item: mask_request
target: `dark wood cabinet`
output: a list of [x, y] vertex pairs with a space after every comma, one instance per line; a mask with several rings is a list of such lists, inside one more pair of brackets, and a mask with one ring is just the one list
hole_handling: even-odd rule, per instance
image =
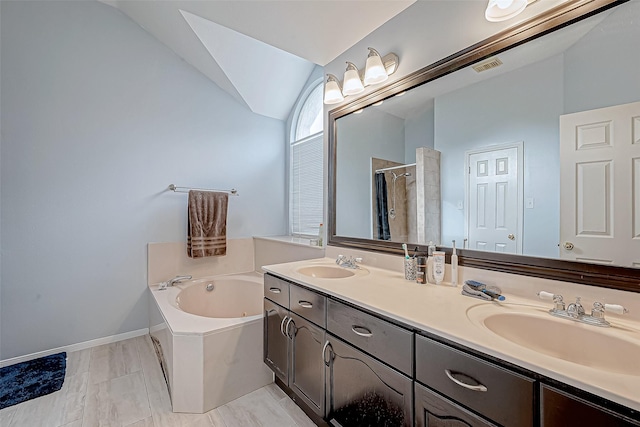
[[325, 355], [326, 365], [326, 387], [327, 417], [331, 423], [346, 427], [355, 426], [413, 427], [413, 382], [410, 378], [380, 362], [354, 347], [333, 336], [328, 334]]
[[[277, 377], [288, 387], [317, 415], [324, 416], [325, 411], [324, 366], [321, 353], [325, 340], [325, 297], [270, 275], [265, 275], [264, 323], [264, 361], [274, 372]], [[295, 314], [294, 310], [304, 314], [307, 318]], [[321, 326], [314, 324], [311, 320], [320, 322]]]
[[291, 341], [289, 386], [316, 414], [324, 416], [325, 410], [324, 364], [321, 357], [322, 349], [325, 342], [325, 330], [305, 319], [292, 313], [288, 331]]
[[417, 383], [415, 385], [415, 413], [416, 427], [497, 427], [496, 425], [463, 408], [451, 401], [443, 397], [421, 385]]
[[564, 392], [543, 384], [541, 387], [541, 427], [582, 427], [586, 426], [611, 427], [635, 427], [640, 426], [640, 419], [633, 420], [589, 402]]
[[264, 360], [297, 403], [321, 425], [327, 420], [331, 426], [456, 427], [640, 427], [640, 417], [637, 411], [591, 397], [577, 389], [447, 340], [435, 334], [413, 330], [407, 326], [335, 298], [330, 297], [266, 273], [264, 308]]
[[416, 380], [493, 421], [500, 425], [524, 427], [533, 427], [534, 423], [535, 399], [534, 399], [536, 383], [533, 379], [525, 377], [502, 367], [422, 336], [416, 336]]
[[265, 298], [264, 303], [264, 335], [263, 348], [264, 360], [267, 365], [283, 383], [288, 384], [289, 372], [288, 374], [289, 358], [289, 340], [284, 331], [284, 323], [286, 323], [288, 310]]

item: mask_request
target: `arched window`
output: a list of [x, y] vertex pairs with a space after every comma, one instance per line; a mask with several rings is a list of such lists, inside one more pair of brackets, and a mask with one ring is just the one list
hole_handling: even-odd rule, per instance
[[313, 86], [299, 108], [297, 118], [293, 124], [292, 139], [290, 150], [289, 217], [290, 231], [291, 235], [306, 236], [317, 236], [320, 224], [323, 220], [323, 89], [322, 80], [318, 85]]

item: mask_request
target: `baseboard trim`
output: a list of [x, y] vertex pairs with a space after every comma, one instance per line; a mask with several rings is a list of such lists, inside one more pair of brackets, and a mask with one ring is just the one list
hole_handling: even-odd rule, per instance
[[87, 341], [38, 352], [12, 358], [0, 360], [0, 367], [3, 367], [31, 360], [65, 351], [70, 352], [82, 350], [94, 347], [101, 345], [108, 344], [136, 337], [149, 334], [149, 327], [137, 330]]

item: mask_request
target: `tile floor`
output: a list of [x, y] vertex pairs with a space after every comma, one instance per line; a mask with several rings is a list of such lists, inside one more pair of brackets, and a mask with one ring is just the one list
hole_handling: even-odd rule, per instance
[[68, 354], [66, 378], [62, 389], [55, 393], [0, 410], [0, 426], [5, 427], [159, 427], [249, 427], [254, 426], [277, 427], [313, 427], [312, 421], [274, 384], [269, 385], [204, 414], [176, 414], [172, 412], [166, 385], [150, 339], [148, 335]]

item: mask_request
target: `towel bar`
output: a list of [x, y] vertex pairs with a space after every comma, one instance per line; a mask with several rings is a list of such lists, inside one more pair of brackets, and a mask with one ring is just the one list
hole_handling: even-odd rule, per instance
[[190, 190], [209, 191], [226, 192], [231, 194], [232, 195], [237, 196], [239, 195], [236, 189], [225, 190], [209, 189], [197, 188], [183, 187], [175, 186], [174, 184], [170, 184], [168, 187], [169, 190], [176, 192], [188, 193]]

